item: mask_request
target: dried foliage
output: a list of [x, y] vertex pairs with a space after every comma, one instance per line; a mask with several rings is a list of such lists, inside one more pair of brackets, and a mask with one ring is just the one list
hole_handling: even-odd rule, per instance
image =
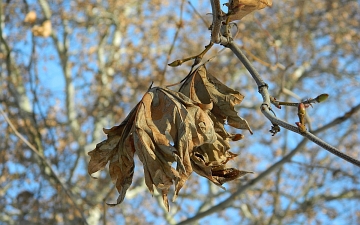
[[33, 26], [32, 31], [34, 36], [47, 37], [49, 37], [51, 34], [52, 30], [51, 21], [49, 20], [45, 20], [41, 25], [37, 25]]
[[29, 11], [26, 15], [24, 21], [26, 23], [31, 23], [29, 24], [35, 23], [37, 16], [35, 11]]
[[[233, 180], [251, 172], [238, 170], [234, 168], [227, 168], [226, 163], [238, 155], [229, 151], [230, 147], [229, 140], [236, 141], [242, 139], [243, 134], [229, 134], [224, 127], [225, 122], [238, 129], [247, 129], [251, 132], [248, 122], [237, 115], [234, 106], [242, 101], [243, 97], [240, 93], [229, 88], [214, 77], [208, 74], [204, 65], [187, 77], [178, 93], [168, 89], [158, 88], [151, 88], [137, 105], [120, 125], [104, 130], [108, 137], [105, 141], [98, 144], [94, 150], [88, 153], [91, 157], [87, 171], [92, 174], [104, 168], [109, 161], [109, 172], [112, 180], [120, 194], [115, 205], [121, 203], [124, 199], [126, 192], [131, 185], [134, 171], [134, 152], [138, 155], [144, 167], [145, 182], [152, 195], [154, 192], [153, 185], [161, 191], [165, 207], [169, 210], [168, 198], [167, 196], [171, 185], [175, 185], [174, 201], [190, 175], [194, 171], [220, 186], [225, 182]], [[176, 169], [171, 166], [176, 161]]]
[[258, 10], [262, 9], [266, 7], [272, 6], [272, 0], [230, 0], [229, 3], [224, 4], [228, 7], [228, 11], [227, 16], [229, 17], [229, 21], [241, 20], [243, 17], [256, 10]]
[[[189, 176], [168, 213], [163, 206], [162, 189], [159, 194], [154, 186], [153, 198], [147, 191], [142, 164], [135, 155], [133, 168], [131, 159], [135, 153], [124, 151], [136, 149], [136, 143], [142, 152], [160, 148], [152, 138], [163, 136], [148, 131], [155, 129], [165, 130], [156, 123], [151, 128], [143, 122], [139, 125], [149, 145], [134, 142], [134, 135], [125, 141], [121, 152], [115, 147], [125, 129], [136, 129], [134, 117], [123, 121], [133, 121], [131, 126], [120, 125], [104, 131], [113, 142], [103, 142], [97, 165], [92, 166], [93, 171], [105, 168], [94, 181], [88, 174], [89, 151], [106, 138], [102, 129], [119, 124], [139, 101], [153, 101], [155, 94], [167, 99], [170, 94], [164, 88], [147, 89], [151, 82], [160, 87], [179, 82], [187, 74], [192, 63], [186, 62], [175, 68], [165, 67], [172, 61], [200, 54], [209, 43], [212, 18], [209, 0], [178, 1], [140, 0], [129, 1], [119, 0], [90, 1], [86, 0], [62, 1], [58, 0], [16, 1], [0, 1], [0, 109], [4, 112], [0, 116], [0, 224], [70, 224], [187, 224], [196, 222], [200, 224], [360, 224], [359, 169], [322, 150], [314, 144], [303, 140], [301, 136], [273, 126], [274, 137], [268, 132], [272, 124], [260, 112], [261, 99], [253, 79], [230, 50], [219, 52], [223, 47], [215, 44], [203, 58], [218, 56], [205, 66], [214, 77], [234, 90], [222, 89], [210, 75], [202, 68], [188, 76], [180, 90], [199, 112], [203, 111], [213, 124], [216, 141], [195, 147], [188, 154], [191, 168], [207, 180], [194, 173]], [[296, 1], [285, 0], [251, 13], [236, 21], [234, 16], [248, 8], [260, 6], [259, 0], [245, 6], [245, 1], [220, 1], [229, 3], [220, 17], [235, 22], [238, 35], [234, 39], [269, 86], [270, 94], [280, 101], [300, 103], [323, 93], [329, 93], [328, 101], [307, 108], [304, 120], [307, 131], [318, 131], [317, 135], [347, 154], [359, 159], [360, 139], [359, 73], [360, 43], [360, 8], [358, 2], [351, 0], [330, 0]], [[300, 121], [298, 107], [283, 107], [279, 109], [272, 107], [276, 116], [294, 124]], [[253, 175], [244, 176], [224, 184], [226, 191], [213, 184], [227, 181], [225, 173], [232, 169], [255, 171]], [[177, 161], [186, 156], [160, 150], [155, 153], [171, 162], [175, 174], [188, 169], [176, 168]], [[34, 35], [32, 28], [43, 24], [47, 20], [51, 21], [51, 32], [47, 38]], [[121, 187], [120, 196], [127, 194], [120, 206], [110, 207], [104, 203], [115, 203], [119, 195], [114, 186]], [[165, 132], [165, 139], [155, 141], [169, 144], [179, 152], [170, 133]], [[245, 124], [233, 114], [232, 108], [251, 125], [254, 135], [249, 135]], [[243, 133], [230, 125], [230, 117], [245, 128]], [[227, 114], [216, 110], [216, 102], [224, 104]], [[173, 179], [168, 196], [171, 200], [176, 185]], [[160, 179], [177, 178], [170, 170]], [[149, 170], [148, 177], [161, 177], [150, 168], [145, 168]], [[146, 112], [144, 103], [134, 108]], [[241, 101], [242, 97], [236, 90], [246, 95], [241, 104], [231, 105]], [[132, 169], [132, 185], [128, 186]], [[222, 96], [230, 101], [216, 100]], [[190, 94], [192, 82], [196, 87]], [[13, 128], [9, 124], [3, 115], [7, 116]], [[106, 164], [110, 163], [110, 173]], [[128, 172], [118, 173], [120, 169]]]

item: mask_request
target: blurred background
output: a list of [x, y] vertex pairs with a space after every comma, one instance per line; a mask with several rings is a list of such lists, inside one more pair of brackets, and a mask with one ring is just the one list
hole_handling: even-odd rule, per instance
[[[87, 174], [88, 154], [100, 142], [106, 138], [102, 130], [119, 124], [140, 99], [152, 82], [157, 86], [164, 86], [178, 82], [189, 73], [192, 62], [173, 68], [166, 66], [169, 62], [199, 54], [210, 41], [209, 27], [212, 19], [210, 1], [201, 0], [179, 1], [140, 0], [126, 1], [75, 0], [71, 1], [49, 0], [1, 0], [0, 8], [0, 130], [0, 224], [83, 224], [85, 219], [88, 224], [251, 224], [360, 224], [360, 169], [320, 148], [314, 143], [304, 141], [302, 136], [284, 130], [272, 137], [269, 131], [271, 124], [260, 112], [261, 99], [256, 84], [240, 62], [231, 51], [220, 46], [213, 47], [204, 59], [216, 56], [207, 66], [208, 70], [222, 82], [246, 96], [237, 109], [238, 114], [249, 122], [254, 134], [244, 131], [245, 138], [232, 144], [231, 151], [240, 155], [229, 165], [241, 169], [255, 172], [225, 185], [225, 191], [194, 173], [181, 191], [177, 201], [170, 204], [170, 213], [166, 212], [159, 194], [150, 195], [144, 183], [142, 165], [137, 158], [134, 179], [123, 204], [111, 208], [105, 203], [115, 203], [118, 195], [106, 169], [97, 175], [98, 179], [93, 179]], [[235, 40], [268, 84], [270, 93], [279, 100], [297, 102], [326, 93], [330, 95], [328, 100], [307, 109], [309, 130], [318, 130], [318, 136], [356, 159], [360, 159], [359, 121], [360, 69], [360, 2], [347, 0], [316, 0], [312, 1], [287, 0], [274, 2], [273, 6], [250, 14], [236, 24], [232, 30], [236, 35]], [[274, 110], [277, 116], [293, 124], [298, 121], [296, 107], [284, 107]], [[218, 207], [225, 202], [227, 207]]]

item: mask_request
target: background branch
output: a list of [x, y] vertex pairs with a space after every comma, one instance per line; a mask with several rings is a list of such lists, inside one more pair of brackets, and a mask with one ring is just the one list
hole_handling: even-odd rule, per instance
[[67, 187], [65, 183], [63, 183], [57, 174], [53, 169], [51, 165], [46, 159], [36, 148], [36, 147], [29, 142], [27, 140], [22, 134], [20, 134], [2, 109], [3, 108], [0, 108], [0, 112], [9, 125], [13, 130], [15, 135], [21, 139], [32, 151], [32, 152], [36, 154], [51, 172], [52, 175], [65, 192], [70, 199], [73, 205], [76, 209], [81, 215], [83, 224], [87, 224], [87, 222], [82, 210], [76, 203], [76, 202], [70, 189], [68, 188]]
[[324, 149], [337, 156], [359, 167], [360, 167], [360, 161], [353, 158], [341, 152], [336, 148], [327, 143], [323, 140], [317, 137], [308, 131], [304, 132], [300, 132], [298, 127], [292, 125], [274, 116], [274, 113], [272, 112], [270, 100], [270, 95], [268, 91], [268, 85], [261, 79], [260, 75], [247, 58], [233, 41], [228, 42], [224, 45], [231, 49], [238, 58], [244, 65], [248, 71], [249, 71], [256, 83], [259, 91], [263, 98], [263, 102], [261, 106], [261, 110], [264, 115], [272, 122], [272, 124], [278, 125], [286, 129], [290, 130], [303, 136], [307, 138]]
[[[196, 221], [211, 214], [221, 211], [230, 206], [234, 201], [238, 200], [238, 197], [247, 190], [252, 187], [284, 165], [285, 163], [289, 162], [294, 155], [300, 151], [304, 149], [306, 143], [307, 143], [308, 139], [303, 139], [292, 151], [287, 154], [280, 160], [268, 168], [266, 169], [255, 178], [251, 180], [246, 184], [241, 186], [237, 189], [235, 193], [231, 194], [228, 198], [214, 206], [205, 211], [199, 213], [194, 216], [179, 223], [176, 225], [183, 225], [191, 223]], [[314, 134], [317, 134], [323, 131], [323, 127], [329, 128], [334, 126], [338, 124], [338, 122], [341, 117], [341, 122], [343, 122], [351, 117], [344, 118], [343, 116], [337, 118], [325, 125], [313, 131]], [[349, 111], [350, 112], [358, 111], [360, 107], [356, 106]]]

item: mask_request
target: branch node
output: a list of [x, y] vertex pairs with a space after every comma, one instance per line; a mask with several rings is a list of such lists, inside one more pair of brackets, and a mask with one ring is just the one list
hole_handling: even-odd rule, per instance
[[266, 109], [267, 108], [273, 112], [271, 109], [270, 105], [269, 105], [266, 103], [262, 103], [261, 105], [261, 109], [262, 111]]
[[279, 130], [281, 130], [279, 125], [272, 123], [271, 129], [268, 131], [273, 134], [271, 135], [274, 136], [279, 132], [281, 131]]
[[268, 89], [268, 87], [267, 83], [265, 83], [263, 84], [258, 86], [258, 92], [261, 93], [263, 88]]
[[276, 107], [279, 109], [281, 109], [281, 104], [280, 106], [279, 102], [275, 97], [271, 96], [270, 97], [270, 101], [274, 106], [275, 104], [275, 108]]

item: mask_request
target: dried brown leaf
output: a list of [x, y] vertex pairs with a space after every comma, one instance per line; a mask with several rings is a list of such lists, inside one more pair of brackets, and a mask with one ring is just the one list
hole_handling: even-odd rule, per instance
[[104, 129], [104, 131], [107, 135], [107, 139], [102, 142], [98, 144], [94, 150], [88, 153], [91, 158], [88, 167], [88, 172], [90, 175], [98, 171], [103, 169], [110, 160], [109, 170], [109, 174], [119, 193], [119, 196], [116, 204], [108, 204], [113, 205], [120, 204], [123, 200], [125, 196], [127, 190], [131, 184], [133, 175], [134, 167], [134, 160], [133, 160], [135, 149], [132, 143], [132, 136], [128, 135], [132, 127], [133, 122], [136, 110], [138, 107], [137, 105], [130, 113], [126, 119], [118, 126], [115, 126], [110, 129]]
[[33, 26], [32, 31], [35, 37], [36, 36], [44, 37], [48, 37], [50, 36], [52, 32], [52, 28], [51, 21], [49, 20], [45, 20], [42, 24], [41, 26], [37, 25]]
[[[152, 88], [142, 99], [139, 113], [136, 120], [136, 131], [133, 136], [140, 141], [135, 141], [136, 151], [144, 165], [145, 180], [150, 191], [152, 191], [151, 185], [153, 184], [164, 193], [168, 192], [171, 185], [175, 182], [175, 189], [174, 200], [192, 171], [190, 159], [190, 153], [194, 147], [199, 146], [205, 143], [211, 143], [215, 141], [216, 137], [212, 121], [204, 111], [191, 100], [182, 94], [168, 90], [159, 88]], [[171, 145], [166, 135], [167, 132], [174, 141], [174, 146]], [[171, 166], [171, 163], [177, 161], [177, 167], [175, 171]], [[140, 115], [144, 116], [142, 121]]]
[[230, 160], [236, 157], [238, 155], [229, 151], [230, 147], [228, 140], [224, 139], [218, 134], [218, 138], [214, 143], [210, 144], [205, 144], [195, 149], [194, 150], [191, 157], [194, 171], [200, 175], [206, 177], [216, 185], [220, 186], [224, 183], [238, 178], [242, 176], [253, 172], [238, 170], [234, 168], [227, 168], [226, 163]]
[[191, 99], [195, 101], [199, 101], [204, 104], [208, 104], [213, 103], [213, 108], [211, 112], [217, 119], [220, 123], [224, 124], [226, 120], [230, 126], [240, 129], [247, 129], [251, 134], [252, 131], [246, 120], [238, 116], [234, 108], [235, 105], [240, 104], [244, 97], [243, 95], [236, 91], [228, 87], [222, 83], [213, 76], [207, 72], [205, 66], [201, 66], [189, 76], [181, 87], [179, 91], [187, 96]]
[[27, 23], [31, 23], [31, 24], [36, 22], [37, 15], [35, 11], [29, 11], [26, 15], [24, 19], [24, 22]]
[[[112, 180], [115, 184], [119, 194], [116, 204], [120, 204], [124, 199], [126, 193], [132, 181], [134, 168], [134, 153], [138, 154], [139, 158], [143, 165], [145, 182], [150, 192], [154, 193], [154, 185], [162, 195], [165, 207], [169, 210], [168, 195], [171, 186], [175, 185], [174, 201], [193, 170], [220, 186], [226, 182], [237, 178], [249, 172], [226, 167], [226, 163], [237, 155], [229, 151], [230, 147], [229, 142], [242, 139], [242, 134], [229, 134], [223, 126], [226, 121], [235, 128], [247, 129], [251, 131], [246, 121], [237, 116], [234, 105], [239, 104], [243, 98], [240, 93], [229, 88], [207, 73], [205, 67], [201, 67], [187, 79], [180, 92], [176, 92], [161, 88], [152, 88], [146, 93], [138, 104], [120, 125], [104, 131], [107, 135], [107, 140], [99, 143], [93, 151], [88, 153], [91, 157], [88, 170], [90, 174], [103, 169], [109, 161], [109, 172]], [[171, 167], [176, 161], [176, 168]], [[235, 120], [239, 123], [229, 123]]]
[[225, 130], [224, 125], [226, 121], [233, 127], [243, 129], [247, 129], [252, 133], [247, 121], [238, 116], [236, 111], [234, 110], [234, 106], [241, 103], [243, 96], [238, 92], [226, 86], [214, 77], [207, 73], [205, 66], [201, 66], [191, 74], [187, 78], [179, 91], [188, 96], [195, 101], [199, 101], [204, 105], [210, 105], [213, 107], [206, 110], [213, 122], [217, 137], [216, 141], [212, 143], [207, 143], [195, 148], [191, 154], [192, 165], [195, 172], [207, 178], [215, 184], [219, 186], [226, 182], [237, 178], [251, 172], [246, 171], [242, 171], [232, 168], [227, 168], [226, 163], [238, 155], [229, 151], [230, 147], [229, 140], [236, 141], [243, 138], [243, 134], [230, 134]]
[[263, 8], [272, 6], [272, 0], [231, 0], [227, 3], [229, 14], [228, 12], [229, 17], [229, 21], [241, 20], [243, 17], [256, 10], [258, 10], [263, 9]]
[[[108, 135], [108, 139], [97, 145], [95, 150], [88, 153], [91, 157], [88, 170], [90, 174], [104, 168], [110, 160], [109, 171], [112, 179], [116, 184], [119, 195], [117, 205], [123, 201], [125, 194], [131, 183], [133, 174], [134, 166], [133, 156], [136, 151], [144, 167], [145, 182], [150, 192], [154, 192], [153, 185], [162, 193], [164, 204], [168, 210], [169, 207], [167, 195], [171, 186], [175, 183], [175, 189], [174, 200], [193, 170], [191, 164], [190, 155], [194, 147], [200, 146], [206, 143], [212, 143], [216, 141], [216, 135], [212, 120], [204, 110], [198, 106], [201, 103], [193, 101], [184, 95], [180, 93], [160, 88], [151, 88], [143, 97], [139, 104], [136, 106], [123, 123], [108, 130], [104, 130]], [[170, 143], [169, 138], [166, 134], [170, 135], [174, 143]], [[174, 161], [177, 165], [175, 169], [171, 166]]]

